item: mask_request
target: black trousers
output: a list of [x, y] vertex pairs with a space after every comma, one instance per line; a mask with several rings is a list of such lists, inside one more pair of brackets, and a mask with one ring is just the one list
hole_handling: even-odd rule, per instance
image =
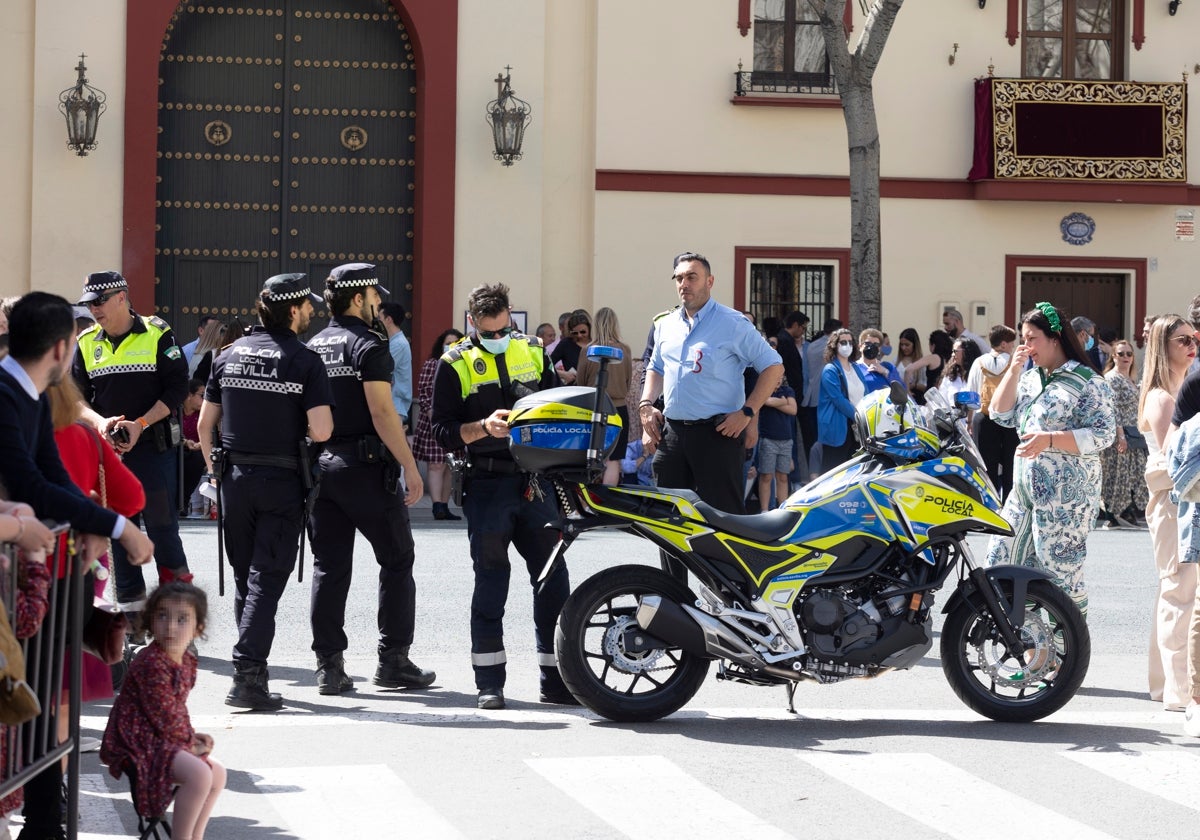
[[1007, 498], [1012, 488], [1015, 451], [1019, 443], [1019, 437], [1015, 428], [1002, 426], [986, 417], [980, 417], [978, 428], [978, 446], [990, 479], [1003, 500]]
[[384, 491], [384, 463], [365, 464], [325, 452], [321, 457], [321, 488], [310, 519], [310, 532], [314, 558], [311, 597], [312, 650], [320, 657], [344, 652], [349, 644], [344, 630], [345, 608], [351, 584], [355, 533], [362, 533], [372, 547], [379, 568], [378, 609], [379, 650], [411, 646], [414, 637], [416, 586], [413, 578], [414, 546], [409, 517], [401, 495]]
[[715, 430], [717, 423], [707, 421], [691, 425], [668, 419], [653, 462], [653, 470], [657, 487], [692, 489], [707, 503], [727, 513], [745, 514], [743, 491], [743, 466], [745, 459], [744, 436], [728, 437]]
[[233, 650], [234, 664], [265, 665], [273, 643], [277, 605], [295, 565], [302, 525], [305, 490], [296, 470], [270, 466], [237, 465], [230, 467], [221, 482], [225, 545], [235, 581], [234, 610], [239, 636]]

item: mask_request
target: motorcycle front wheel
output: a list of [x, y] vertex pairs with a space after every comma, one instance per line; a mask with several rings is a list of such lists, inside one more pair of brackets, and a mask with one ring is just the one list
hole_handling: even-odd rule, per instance
[[[1025, 619], [1018, 632], [1025, 647], [1019, 658], [1008, 651], [991, 616], [964, 599], [948, 614], [941, 632], [941, 657], [943, 670], [954, 692], [971, 709], [993, 720], [1005, 722], [1027, 722], [1041, 719], [1065, 705], [1081, 685], [1090, 663], [1090, 637], [1081, 611], [1061, 589], [1046, 579], [1029, 582], [1025, 602]], [[1011, 584], [1001, 584], [1006, 598], [1012, 599]]]
[[657, 595], [680, 604], [691, 604], [697, 599], [684, 584], [660, 570], [648, 566], [625, 565], [598, 572], [579, 586], [569, 598], [562, 609], [556, 633], [556, 652], [559, 671], [568, 689], [582, 704], [603, 717], [620, 722], [643, 722], [656, 720], [677, 711], [694, 696], [707, 675], [709, 660], [666, 645], [659, 647], [634, 646], [637, 624], [634, 615], [642, 596]]

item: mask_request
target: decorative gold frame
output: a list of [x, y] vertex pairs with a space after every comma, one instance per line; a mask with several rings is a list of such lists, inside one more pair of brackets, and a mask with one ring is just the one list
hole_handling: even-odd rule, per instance
[[[998, 179], [1054, 179], [1152, 181], [1186, 181], [1186, 85], [1182, 83], [1154, 83], [1063, 80], [993, 79], [992, 84], [992, 106], [994, 149], [994, 177]], [[1024, 102], [1117, 105], [1125, 104], [1158, 105], [1163, 109], [1163, 157], [1098, 158], [1022, 156], [1017, 153], [1016, 106]]]

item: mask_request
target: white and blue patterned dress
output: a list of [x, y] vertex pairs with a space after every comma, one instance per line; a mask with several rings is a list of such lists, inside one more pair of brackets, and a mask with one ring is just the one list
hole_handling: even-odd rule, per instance
[[1067, 592], [1086, 615], [1087, 595], [1083, 574], [1087, 535], [1098, 513], [1102, 475], [1099, 453], [1112, 444], [1116, 436], [1113, 397], [1109, 384], [1100, 375], [1076, 361], [1067, 361], [1048, 377], [1040, 367], [1025, 371], [1019, 380], [1015, 407], [1006, 412], [991, 411], [991, 419], [1002, 426], [1015, 427], [1019, 433], [1048, 432], [1072, 434], [1080, 454], [1048, 449], [1031, 458], [1015, 458], [1013, 491], [1004, 503], [1003, 514], [1014, 530], [1014, 537], [992, 537], [987, 556], [989, 565], [1012, 563], [1041, 569], [1051, 574], [1058, 585]]

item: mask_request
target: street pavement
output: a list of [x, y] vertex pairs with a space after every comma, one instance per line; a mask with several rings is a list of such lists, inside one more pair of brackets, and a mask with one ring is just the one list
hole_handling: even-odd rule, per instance
[[[1166, 712], [1146, 697], [1146, 657], [1157, 579], [1146, 531], [1094, 531], [1089, 542], [1090, 627], [1094, 644], [1090, 672], [1077, 696], [1060, 712], [1036, 724], [997, 724], [963, 707], [947, 686], [934, 650], [916, 668], [870, 680], [798, 688], [795, 715], [787, 713], [784, 690], [716, 682], [713, 674], [685, 709], [655, 724], [617, 725], [581, 709], [539, 704], [532, 638], [531, 601], [523, 570], [515, 571], [508, 606], [508, 709], [478, 712], [469, 660], [468, 615], [472, 580], [464, 522], [437, 522], [424, 499], [412, 512], [417, 551], [418, 610], [413, 659], [439, 672], [435, 686], [423, 691], [387, 691], [371, 685], [375, 662], [375, 563], [360, 538], [346, 628], [352, 643], [346, 659], [357, 690], [337, 698], [317, 695], [307, 619], [309, 570], [284, 593], [270, 666], [272, 689], [283, 693], [287, 707], [276, 714], [234, 712], [222, 702], [231, 681], [232, 597], [217, 597], [215, 524], [183, 523], [184, 541], [197, 582], [210, 593], [210, 622], [190, 706], [193, 724], [216, 738], [215, 753], [231, 771], [206, 837], [212, 840], [270, 840], [354, 837], [488, 838], [838, 838], [919, 832], [954, 838], [1064, 837], [1151, 838], [1168, 831], [1190, 835], [1200, 809], [1200, 740], [1182, 736], [1183, 714]], [[109, 777], [93, 752], [82, 759], [81, 838], [137, 836], [126, 782]], [[574, 584], [613, 563], [657, 563], [656, 552], [632, 535], [592, 533], [578, 540], [568, 558]], [[84, 709], [84, 734], [102, 735], [109, 704], [95, 702]]]

